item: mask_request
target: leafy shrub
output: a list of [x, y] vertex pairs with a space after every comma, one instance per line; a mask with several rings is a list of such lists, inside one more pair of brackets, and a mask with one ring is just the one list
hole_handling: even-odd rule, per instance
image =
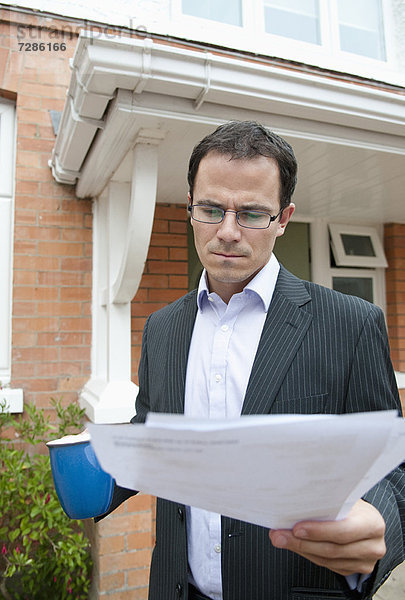
[[63, 409], [60, 402], [52, 400], [58, 419], [58, 426], [52, 426], [43, 411], [30, 404], [25, 405], [24, 416], [15, 417], [5, 411], [5, 401], [0, 404], [0, 599], [7, 600], [87, 599], [91, 573], [91, 561], [88, 541], [84, 534], [82, 522], [68, 519], [60, 505], [53, 483], [48, 453], [38, 451], [38, 444], [71, 433], [77, 433], [81, 427], [83, 412], [75, 403]]

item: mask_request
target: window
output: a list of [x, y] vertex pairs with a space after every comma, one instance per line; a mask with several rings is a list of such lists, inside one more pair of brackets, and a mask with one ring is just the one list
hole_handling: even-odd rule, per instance
[[387, 263], [382, 245], [375, 228], [357, 226], [330, 224], [329, 228], [331, 239], [331, 245], [335, 262], [338, 267], [345, 266], [350, 267], [387, 267]]
[[12, 271], [14, 212], [14, 186], [15, 110], [13, 103], [2, 100], [0, 104], [0, 271], [1, 275], [0, 300], [0, 381], [4, 387], [0, 394], [0, 400], [5, 400], [10, 412], [23, 412], [23, 394], [22, 389], [10, 389], [8, 385], [11, 377], [11, 315], [13, 275]]
[[382, 13], [381, 0], [337, 0], [340, 46], [341, 50], [361, 55], [379, 60], [386, 60], [385, 46], [383, 30], [383, 17]]
[[332, 289], [343, 293], [357, 296], [382, 307], [384, 303], [384, 269], [387, 265], [382, 244], [379, 238], [377, 230], [373, 227], [346, 225], [329, 224], [330, 242], [330, 281]]
[[204, 18], [232, 25], [242, 26], [242, 17], [241, 0], [198, 0], [198, 3], [194, 0], [182, 0], [182, 13], [200, 18]]
[[352, 272], [349, 272], [346, 277], [342, 272], [341, 274], [332, 276], [332, 288], [337, 291], [362, 298], [370, 302], [374, 302], [374, 289], [375, 283], [373, 273], [366, 277], [364, 272], [359, 275]]
[[319, 15], [319, 5], [318, 0], [264, 0], [265, 26], [265, 32], [302, 41], [317, 44], [321, 43]]
[[0, 339], [0, 379], [4, 385], [9, 383], [11, 374], [11, 314], [12, 292], [12, 260], [14, 213], [13, 188], [14, 166], [14, 106], [3, 101], [0, 104], [0, 272], [2, 276], [0, 291], [0, 328], [1, 332]]

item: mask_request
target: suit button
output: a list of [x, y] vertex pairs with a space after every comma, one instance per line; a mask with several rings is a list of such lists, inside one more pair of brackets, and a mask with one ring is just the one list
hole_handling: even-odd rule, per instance
[[184, 511], [182, 507], [178, 507], [177, 511], [178, 515], [178, 519], [179, 517], [180, 521], [183, 521], [184, 519]]
[[183, 587], [181, 583], [177, 583], [176, 588], [176, 592], [179, 597], [181, 597], [183, 592]]

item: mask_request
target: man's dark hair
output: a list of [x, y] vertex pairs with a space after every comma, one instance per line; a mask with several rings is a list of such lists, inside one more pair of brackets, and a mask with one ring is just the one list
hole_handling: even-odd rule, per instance
[[257, 122], [249, 121], [232, 121], [221, 125], [213, 132], [201, 140], [194, 148], [190, 158], [188, 174], [189, 193], [192, 199], [195, 180], [201, 160], [210, 152], [214, 152], [224, 155], [229, 155], [230, 159], [251, 159], [261, 155], [275, 160], [278, 164], [280, 176], [280, 208], [283, 209], [290, 204], [297, 180], [297, 162], [292, 147], [282, 138]]

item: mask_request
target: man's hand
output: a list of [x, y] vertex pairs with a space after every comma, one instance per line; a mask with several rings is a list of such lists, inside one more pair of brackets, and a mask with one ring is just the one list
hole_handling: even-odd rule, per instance
[[378, 560], [385, 555], [386, 549], [384, 538], [385, 530], [385, 521], [377, 509], [363, 500], [359, 500], [354, 506], [347, 517], [340, 521], [332, 521], [324, 522], [308, 521], [297, 523], [292, 530], [270, 530], [269, 535], [272, 544], [276, 547], [290, 550], [306, 558], [319, 566], [325, 567], [339, 574], [346, 576], [353, 574], [368, 574], [372, 572]]

